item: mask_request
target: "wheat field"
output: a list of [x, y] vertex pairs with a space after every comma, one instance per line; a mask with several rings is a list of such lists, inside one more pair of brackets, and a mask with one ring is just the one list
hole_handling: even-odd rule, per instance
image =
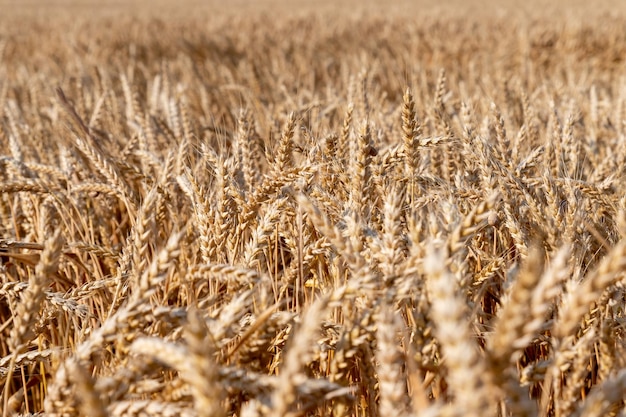
[[0, 406], [3, 416], [396, 416], [626, 416], [626, 30], [626, 8], [618, 1], [511, 2], [474, 1], [314, 2], [173, 2], [3, 1], [0, 23]]

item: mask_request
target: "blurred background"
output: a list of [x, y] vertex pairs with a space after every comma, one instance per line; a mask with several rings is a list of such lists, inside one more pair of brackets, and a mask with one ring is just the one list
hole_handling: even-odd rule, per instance
[[524, 1], [508, 0], [389, 0], [382, 1], [372, 0], [238, 0], [225, 1], [211, 0], [104, 0], [0, 0], [4, 17], [26, 14], [50, 18], [55, 15], [68, 13], [86, 15], [94, 17], [121, 13], [132, 14], [136, 17], [147, 16], [166, 16], [172, 18], [198, 15], [203, 12], [214, 13], [231, 13], [240, 14], [266, 12], [295, 14], [304, 13], [379, 13], [387, 15], [394, 14], [427, 14], [444, 12], [459, 15], [527, 14], [548, 17], [556, 17], [566, 15], [577, 17], [601, 14], [622, 14], [626, 9], [626, 2], [619, 0], [596, 0], [592, 1], [578, 0], [528, 0]]

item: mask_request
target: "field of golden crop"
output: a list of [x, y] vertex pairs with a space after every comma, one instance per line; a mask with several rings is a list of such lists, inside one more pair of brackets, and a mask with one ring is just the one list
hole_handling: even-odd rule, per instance
[[334, 416], [478, 416], [626, 416], [626, 8], [622, 1], [529, 1], [517, 6], [511, 0], [355, 2], [265, 0], [261, 2], [172, 1], [0, 0], [0, 406], [2, 416]]

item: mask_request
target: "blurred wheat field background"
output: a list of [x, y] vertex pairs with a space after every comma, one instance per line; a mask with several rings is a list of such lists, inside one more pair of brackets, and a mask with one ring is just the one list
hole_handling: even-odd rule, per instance
[[3, 1], [0, 23], [0, 376], [2, 416], [625, 416], [626, 144], [626, 9], [622, 2], [530, 1], [522, 5], [496, 1], [342, 2], [188, 2]]

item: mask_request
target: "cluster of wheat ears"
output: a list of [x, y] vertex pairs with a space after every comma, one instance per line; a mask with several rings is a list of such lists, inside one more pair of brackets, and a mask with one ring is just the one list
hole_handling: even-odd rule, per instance
[[623, 69], [626, 52], [625, 20], [615, 17], [587, 23], [529, 19], [383, 18], [365, 15], [352, 19], [310, 16], [267, 21], [263, 16], [176, 20], [28, 21], [1, 27], [0, 34], [0, 404], [2, 415], [91, 416], [623, 416], [626, 385], [624, 307], [626, 260], [626, 80]]

